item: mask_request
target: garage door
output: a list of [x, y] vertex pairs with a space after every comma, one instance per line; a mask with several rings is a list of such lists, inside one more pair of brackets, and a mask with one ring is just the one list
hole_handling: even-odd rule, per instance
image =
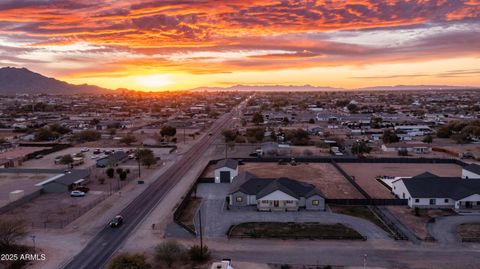
[[220, 174], [220, 182], [223, 183], [230, 183], [230, 171], [221, 171]]

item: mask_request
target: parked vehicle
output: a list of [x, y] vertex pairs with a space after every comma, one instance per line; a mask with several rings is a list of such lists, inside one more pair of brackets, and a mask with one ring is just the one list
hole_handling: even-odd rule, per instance
[[93, 154], [100, 154], [101, 152], [101, 151], [98, 147], [94, 152], [93, 150]]
[[220, 262], [214, 262], [211, 267], [211, 269], [234, 269], [232, 265], [232, 263], [231, 259], [222, 259], [222, 261]]
[[87, 148], [83, 148], [82, 147], [81, 152], [87, 152], [91, 149]]
[[40, 159], [44, 157], [44, 155], [40, 154], [39, 154], [35, 156], [35, 159]]
[[109, 224], [110, 227], [113, 228], [119, 227], [124, 221], [123, 217], [120, 215], [118, 215], [110, 221]]
[[81, 197], [85, 196], [85, 192], [79, 191], [80, 190], [75, 190], [70, 193], [71, 197]]
[[86, 193], [90, 190], [88, 187], [84, 186], [79, 186], [75, 188], [75, 190], [80, 191]]

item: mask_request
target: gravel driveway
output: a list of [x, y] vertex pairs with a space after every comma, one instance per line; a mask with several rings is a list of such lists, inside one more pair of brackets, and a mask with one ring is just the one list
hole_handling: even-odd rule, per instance
[[[368, 239], [389, 239], [388, 234], [383, 230], [369, 221], [363, 219], [345, 215], [321, 211], [306, 211], [304, 210], [296, 212], [259, 212], [251, 209], [239, 210], [225, 210], [225, 199], [205, 199], [202, 204], [201, 209], [203, 229], [203, 236], [212, 238], [225, 237], [230, 226], [246, 222], [319, 222], [329, 224], [341, 223], [357, 231]], [[198, 231], [199, 229], [198, 220], [195, 224]]]
[[459, 225], [465, 223], [471, 223], [480, 222], [480, 215], [472, 215], [470, 216], [461, 215], [457, 216], [453, 216], [439, 217], [435, 219], [435, 222], [429, 223], [427, 224], [427, 228], [429, 233], [433, 237], [439, 242], [445, 244], [460, 244], [461, 242], [456, 230]]

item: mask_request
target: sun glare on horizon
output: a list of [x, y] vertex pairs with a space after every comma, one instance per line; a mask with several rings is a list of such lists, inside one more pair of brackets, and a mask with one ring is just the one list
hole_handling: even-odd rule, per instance
[[174, 83], [171, 78], [170, 75], [164, 74], [155, 74], [151, 75], [147, 75], [139, 76], [135, 77], [135, 80], [138, 85], [142, 87], [156, 89], [166, 86], [171, 85]]

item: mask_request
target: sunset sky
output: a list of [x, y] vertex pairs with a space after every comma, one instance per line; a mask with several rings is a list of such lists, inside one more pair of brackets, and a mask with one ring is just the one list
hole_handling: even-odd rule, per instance
[[114, 89], [121, 87], [142, 90], [172, 90], [208, 86], [226, 87], [238, 84], [259, 85], [283, 84], [288, 85], [310, 85], [352, 88], [381, 85], [414, 84], [438, 84], [480, 86], [480, 0], [412, 0], [292, 1], [260, 0], [256, 1], [238, 0], [99, 0], [93, 1], [65, 0], [0, 0], [0, 66], [26, 67], [36, 72], [77, 84], [88, 83]]

